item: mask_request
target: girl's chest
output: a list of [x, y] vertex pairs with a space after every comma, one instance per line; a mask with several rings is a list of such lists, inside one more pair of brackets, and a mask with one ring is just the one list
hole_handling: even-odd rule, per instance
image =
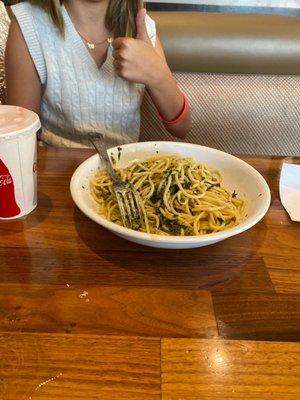
[[100, 69], [105, 63], [107, 59], [111, 54], [110, 53], [109, 45], [110, 44], [106, 43], [100, 45], [96, 45], [92, 43], [87, 42], [86, 47], [87, 50], [91, 58], [94, 62], [97, 68]]
[[49, 59], [47, 71], [47, 81], [43, 97], [43, 100], [56, 108], [61, 108], [64, 103], [64, 113], [69, 107], [72, 114], [72, 107], [80, 108], [81, 112], [93, 110], [105, 110], [114, 114], [123, 113], [131, 114], [138, 110], [144, 93], [144, 85], [129, 82], [121, 78], [114, 72], [113, 59], [110, 49], [107, 53], [99, 51], [95, 51], [95, 58], [88, 54], [90, 57], [81, 57], [73, 50], [61, 48], [61, 51], [57, 51], [55, 58]]

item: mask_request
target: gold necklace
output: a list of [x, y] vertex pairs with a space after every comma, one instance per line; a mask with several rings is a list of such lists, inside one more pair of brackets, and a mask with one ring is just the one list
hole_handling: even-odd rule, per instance
[[96, 46], [97, 46], [106, 42], [109, 44], [112, 43], [113, 39], [111, 37], [107, 37], [105, 40], [95, 43], [88, 40], [81, 34], [77, 31], [78, 33], [81, 37], [85, 41], [87, 45], [90, 50], [94, 50]]
[[81, 38], [85, 41], [87, 45], [90, 50], [94, 50], [96, 46], [97, 46], [106, 42], [109, 44], [111, 44], [113, 42], [113, 38], [112, 37], [108, 37], [104, 40], [98, 43], [92, 42], [88, 40], [82, 35], [81, 34], [77, 29], [69, 13], [68, 12], [68, 10], [66, 10], [69, 16], [69, 17], [72, 22], [75, 29]]

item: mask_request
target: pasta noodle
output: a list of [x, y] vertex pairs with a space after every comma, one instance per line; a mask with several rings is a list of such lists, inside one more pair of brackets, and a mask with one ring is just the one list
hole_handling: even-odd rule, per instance
[[[203, 164], [198, 164], [190, 158], [182, 158], [172, 155], [150, 157], [144, 161], [138, 161], [126, 168], [115, 170], [123, 181], [131, 182], [139, 193], [141, 199], [145, 222], [145, 226], [138, 229], [152, 234], [184, 236], [201, 235], [225, 230], [234, 226], [241, 222], [245, 216], [245, 201], [238, 197], [235, 192], [231, 194], [221, 186], [222, 180], [220, 172], [209, 168]], [[101, 170], [92, 177], [90, 183], [92, 196], [99, 205], [98, 213], [102, 215], [108, 220], [123, 226], [111, 179], [106, 170]]]

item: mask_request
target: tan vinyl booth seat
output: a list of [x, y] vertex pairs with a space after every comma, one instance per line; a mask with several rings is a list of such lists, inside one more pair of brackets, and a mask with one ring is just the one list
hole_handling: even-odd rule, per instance
[[[151, 17], [156, 21], [158, 33], [163, 45], [170, 66], [175, 75], [180, 86], [190, 99], [193, 123], [191, 132], [186, 141], [220, 149], [228, 152], [243, 154], [300, 155], [300, 19], [291, 17], [252, 15], [237, 15], [188, 12], [152, 12]], [[146, 96], [143, 104], [142, 115], [141, 140], [175, 140], [163, 130], [148, 96]]]

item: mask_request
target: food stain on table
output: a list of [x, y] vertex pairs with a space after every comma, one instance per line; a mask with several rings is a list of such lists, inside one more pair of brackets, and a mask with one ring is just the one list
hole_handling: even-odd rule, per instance
[[[39, 390], [42, 387], [55, 380], [59, 378], [64, 374], [60, 373], [55, 376], [48, 379], [42, 382], [36, 386], [35, 391]], [[32, 396], [30, 396], [29, 399], [30, 400], [32, 399]]]
[[43, 386], [49, 383], [50, 382], [51, 382], [60, 377], [64, 374], [60, 373], [59, 374], [51, 378], [48, 378], [50, 379], [44, 381], [37, 385], [35, 389], [36, 391]]
[[88, 303], [90, 301], [88, 297], [86, 296], [88, 296], [88, 292], [87, 291], [83, 291], [80, 295], [79, 293], [79, 298], [84, 299], [85, 299], [85, 302]]

